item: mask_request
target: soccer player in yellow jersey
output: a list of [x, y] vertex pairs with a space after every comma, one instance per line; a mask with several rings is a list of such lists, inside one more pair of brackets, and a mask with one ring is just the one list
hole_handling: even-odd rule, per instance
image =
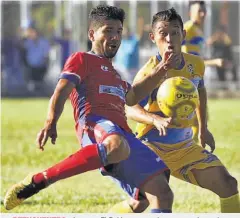
[[[190, 1], [189, 4], [189, 12], [190, 20], [188, 21], [184, 24], [184, 28], [186, 31], [186, 36], [183, 42], [182, 43], [182, 50], [183, 52], [192, 54], [205, 57], [204, 56], [203, 51], [204, 44], [206, 43], [204, 37], [203, 28], [204, 22], [206, 15], [206, 6], [204, 1]], [[206, 66], [213, 66], [222, 67], [224, 63], [224, 60], [220, 58], [215, 58], [217, 59], [205, 59], [204, 62]]]
[[[161, 57], [165, 49], [171, 49], [177, 58], [176, 68], [168, 70], [166, 78], [160, 80], [158, 86], [142, 101], [139, 104], [132, 107], [127, 107], [126, 111], [129, 118], [138, 122], [136, 132], [138, 138], [147, 146], [156, 152], [163, 160], [169, 168], [173, 176], [182, 180], [209, 190], [217, 194], [220, 198], [221, 212], [240, 212], [240, 205], [237, 181], [228, 171], [218, 158], [213, 152], [215, 148], [214, 138], [208, 129], [206, 115], [206, 106], [207, 100], [203, 77], [205, 68], [203, 60], [198, 56], [181, 52], [181, 45], [186, 35], [180, 15], [172, 8], [171, 9], [159, 12], [153, 16], [152, 25], [152, 31], [150, 34], [151, 41], [156, 44], [159, 53], [152, 57], [148, 61], [137, 74], [132, 84], [136, 84], [153, 71], [161, 60]], [[174, 122], [174, 117], [168, 118], [163, 115], [158, 106], [156, 100], [156, 95], [158, 88], [164, 80], [175, 76], [182, 76], [188, 78], [197, 86], [199, 93], [200, 103], [193, 115], [187, 121], [178, 123]], [[148, 204], [147, 200], [137, 201], [131, 200], [119, 203], [112, 208], [109, 212], [124, 212], [137, 211], [138, 207], [146, 208]], [[195, 115], [197, 117], [200, 129], [199, 134], [199, 146], [192, 138], [192, 127]], [[206, 144], [210, 146], [211, 152], [205, 149]]]

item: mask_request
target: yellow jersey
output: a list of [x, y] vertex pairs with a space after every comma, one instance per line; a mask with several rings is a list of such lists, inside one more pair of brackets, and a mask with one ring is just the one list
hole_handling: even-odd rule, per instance
[[205, 42], [204, 37], [203, 31], [201, 29], [198, 25], [189, 20], [184, 24], [184, 28], [186, 31], [186, 35], [185, 39], [182, 44], [182, 52], [188, 53], [200, 56], [202, 55], [202, 50]]
[[[181, 76], [187, 78], [193, 82], [200, 89], [204, 84], [203, 79], [205, 68], [203, 60], [198, 56], [193, 55], [185, 53], [182, 53], [183, 57], [183, 60], [179, 69], [172, 69], [168, 71], [166, 76], [164, 79], [160, 80], [158, 85], [152, 92], [152, 93], [139, 103], [143, 108], [149, 112], [157, 114], [163, 116], [163, 115], [159, 108], [156, 100], [156, 96], [159, 86], [168, 78], [177, 76]], [[144, 141], [154, 141], [158, 142], [162, 144], [175, 144], [184, 142], [192, 139], [192, 127], [194, 120], [196, 116], [195, 111], [189, 118], [188, 120], [182, 120], [180, 124], [178, 121], [172, 123], [167, 130], [167, 136], [159, 136], [158, 130], [152, 125], [138, 123], [136, 129], [136, 136]], [[135, 77], [134, 82], [139, 80], [146, 75], [152, 71], [161, 60], [160, 54], [155, 55], [157, 56], [152, 56], [146, 64], [140, 70]]]

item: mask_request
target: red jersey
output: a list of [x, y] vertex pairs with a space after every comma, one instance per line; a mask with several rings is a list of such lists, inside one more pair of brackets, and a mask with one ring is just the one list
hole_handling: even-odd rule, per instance
[[70, 93], [70, 98], [74, 111], [74, 117], [76, 124], [76, 131], [80, 122], [84, 126], [88, 115], [96, 115], [101, 116], [111, 121], [127, 131], [131, 131], [127, 123], [127, 119], [125, 115], [125, 96], [131, 85], [122, 80], [120, 76], [116, 71], [110, 61], [106, 58], [98, 56], [92, 53], [78, 52], [71, 55], [66, 62], [59, 79], [67, 79], [74, 83], [77, 87]]

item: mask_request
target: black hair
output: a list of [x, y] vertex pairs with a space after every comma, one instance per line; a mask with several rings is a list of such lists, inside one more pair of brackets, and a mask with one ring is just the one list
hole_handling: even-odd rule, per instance
[[152, 19], [152, 29], [154, 29], [157, 22], [160, 21], [165, 21], [169, 22], [174, 20], [178, 20], [180, 24], [182, 29], [183, 29], [183, 22], [181, 17], [176, 11], [174, 8], [169, 8], [171, 9], [161, 11], [155, 14]]
[[105, 5], [99, 5], [91, 10], [89, 16], [89, 23], [91, 28], [97, 29], [103, 25], [103, 21], [106, 20], [112, 20], [110, 19], [116, 20], [120, 20], [122, 24], [123, 24], [125, 17], [125, 13], [123, 9], [117, 7]]
[[192, 5], [197, 4], [199, 4], [201, 6], [205, 6], [205, 1], [189, 1], [189, 9], [190, 9]]

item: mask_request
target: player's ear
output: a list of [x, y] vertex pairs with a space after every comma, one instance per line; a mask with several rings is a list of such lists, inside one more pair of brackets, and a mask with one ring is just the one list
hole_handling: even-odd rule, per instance
[[150, 40], [154, 43], [155, 43], [155, 40], [153, 32], [150, 32], [149, 35]]
[[186, 34], [186, 30], [184, 28], [183, 30], [183, 40], [185, 40]]
[[89, 28], [88, 34], [88, 38], [89, 36], [90, 41], [94, 41], [94, 30], [90, 29]]

